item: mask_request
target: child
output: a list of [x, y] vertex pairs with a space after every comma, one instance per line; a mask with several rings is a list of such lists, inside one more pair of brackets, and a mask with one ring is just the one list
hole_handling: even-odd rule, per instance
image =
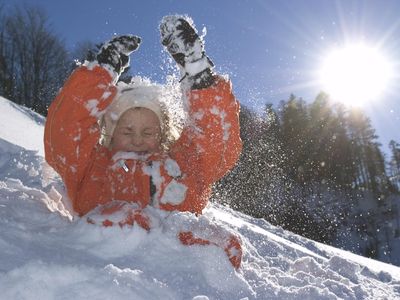
[[[62, 177], [73, 208], [81, 217], [102, 206], [101, 214], [107, 214], [127, 208], [126, 203], [134, 203], [136, 208], [119, 225], [138, 223], [144, 228], [149, 229], [148, 219], [139, 210], [149, 205], [167, 211], [187, 211], [200, 214], [208, 202], [212, 184], [223, 176], [235, 163], [241, 151], [238, 117], [239, 105], [232, 94], [230, 82], [212, 73], [213, 64], [205, 54], [203, 42], [187, 17], [179, 16], [168, 16], [163, 18], [160, 27], [162, 43], [177, 63], [182, 73], [182, 88], [189, 104], [189, 121], [179, 136], [170, 120], [161, 98], [166, 97], [161, 88], [155, 85], [129, 85], [119, 90], [115, 83], [121, 73], [129, 64], [129, 55], [139, 47], [141, 39], [131, 35], [116, 37], [101, 47], [95, 63], [87, 64], [76, 69], [49, 108], [45, 131], [45, 159]], [[217, 241], [210, 241], [195, 236], [190, 232], [182, 232], [179, 239], [185, 244], [222, 244]], [[240, 245], [236, 238], [231, 236], [226, 240], [240, 251]], [[240, 257], [235, 257], [235, 267], [240, 266]], [[102, 225], [112, 225], [113, 221], [105, 220]]]

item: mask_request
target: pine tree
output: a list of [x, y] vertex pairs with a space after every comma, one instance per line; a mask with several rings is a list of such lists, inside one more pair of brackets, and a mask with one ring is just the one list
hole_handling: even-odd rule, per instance
[[400, 190], [400, 144], [396, 142], [392, 139], [389, 143], [389, 147], [391, 151], [391, 156], [392, 154], [389, 164], [390, 180], [397, 191], [398, 193]]
[[352, 141], [352, 155], [355, 159], [357, 167], [357, 176], [355, 184], [358, 188], [371, 191], [376, 195], [385, 194], [388, 190], [389, 184], [385, 169], [384, 158], [379, 148], [380, 145], [377, 141], [378, 137], [375, 133], [370, 120], [365, 116], [361, 110], [357, 109], [352, 109], [348, 118], [348, 122], [350, 137]]
[[327, 95], [323, 93], [320, 93], [309, 107], [310, 123], [310, 149], [309, 153], [310, 169], [309, 171], [310, 175], [310, 181], [318, 183], [325, 183], [334, 179], [332, 175], [332, 170], [336, 163], [332, 158], [338, 125], [336, 121]]
[[347, 193], [350, 193], [354, 185], [357, 175], [357, 169], [354, 156], [352, 150], [353, 143], [348, 133], [348, 121], [347, 112], [343, 104], [335, 103], [334, 106], [336, 117], [333, 125], [336, 129], [336, 131], [332, 137], [334, 140], [331, 159], [334, 163], [331, 169], [331, 177], [337, 185]]
[[287, 201], [285, 218], [282, 226], [299, 234], [321, 242], [329, 242], [335, 233], [338, 219], [334, 214], [339, 214], [339, 208], [328, 210], [328, 206], [335, 206], [335, 202], [327, 195], [329, 190], [328, 181], [331, 175], [330, 168], [331, 163], [330, 156], [332, 152], [333, 137], [335, 130], [333, 113], [329, 105], [326, 95], [320, 94], [312, 105], [307, 105], [302, 99], [297, 99], [292, 95], [286, 103], [281, 103], [282, 136], [283, 146], [288, 157], [286, 168], [290, 178], [295, 182], [290, 189], [291, 193]]
[[310, 163], [309, 158], [309, 150], [310, 146], [309, 133], [310, 129], [309, 120], [306, 103], [301, 99], [297, 98], [292, 94], [287, 102], [281, 102], [280, 107], [280, 115], [283, 147], [287, 160], [287, 164], [285, 165], [286, 173], [289, 177], [300, 184], [305, 186], [308, 181], [309, 183], [309, 176], [308, 172]]

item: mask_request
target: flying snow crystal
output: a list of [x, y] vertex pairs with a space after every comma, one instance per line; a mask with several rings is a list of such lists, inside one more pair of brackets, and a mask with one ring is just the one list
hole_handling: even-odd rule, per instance
[[230, 131], [231, 124], [229, 122], [225, 122], [226, 112], [222, 110], [221, 112], [216, 106], [213, 106], [210, 110], [211, 113], [220, 117], [221, 121], [221, 125], [224, 133], [223, 136], [223, 140], [226, 141], [229, 139]]

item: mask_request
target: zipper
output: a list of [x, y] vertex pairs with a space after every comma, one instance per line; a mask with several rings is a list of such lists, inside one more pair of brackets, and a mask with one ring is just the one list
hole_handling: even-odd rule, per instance
[[129, 169], [125, 162], [125, 160], [121, 159], [123, 160], [119, 160], [118, 162], [119, 164], [123, 169], [126, 173], [129, 172]]

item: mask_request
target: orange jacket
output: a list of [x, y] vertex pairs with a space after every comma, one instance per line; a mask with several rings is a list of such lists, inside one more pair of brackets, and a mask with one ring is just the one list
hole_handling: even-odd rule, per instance
[[[44, 137], [45, 151], [45, 159], [62, 177], [74, 210], [80, 215], [84, 215], [97, 206], [115, 200], [119, 200], [138, 203], [142, 207], [150, 204], [165, 210], [175, 210], [201, 213], [208, 201], [212, 184], [223, 176], [237, 161], [242, 146], [239, 134], [239, 124], [238, 119], [239, 105], [232, 94], [230, 83], [219, 78], [212, 87], [201, 90], [192, 90], [187, 95], [190, 104], [189, 113], [191, 125], [184, 129], [181, 136], [167, 153], [152, 156], [144, 161], [127, 157], [123, 161], [129, 170], [124, 170], [120, 160], [113, 157], [109, 150], [98, 143], [100, 135], [96, 112], [101, 112], [107, 107], [116, 95], [116, 88], [109, 73], [98, 65], [93, 68], [81, 67], [75, 70], [49, 108]], [[151, 198], [151, 176], [156, 189]]]

